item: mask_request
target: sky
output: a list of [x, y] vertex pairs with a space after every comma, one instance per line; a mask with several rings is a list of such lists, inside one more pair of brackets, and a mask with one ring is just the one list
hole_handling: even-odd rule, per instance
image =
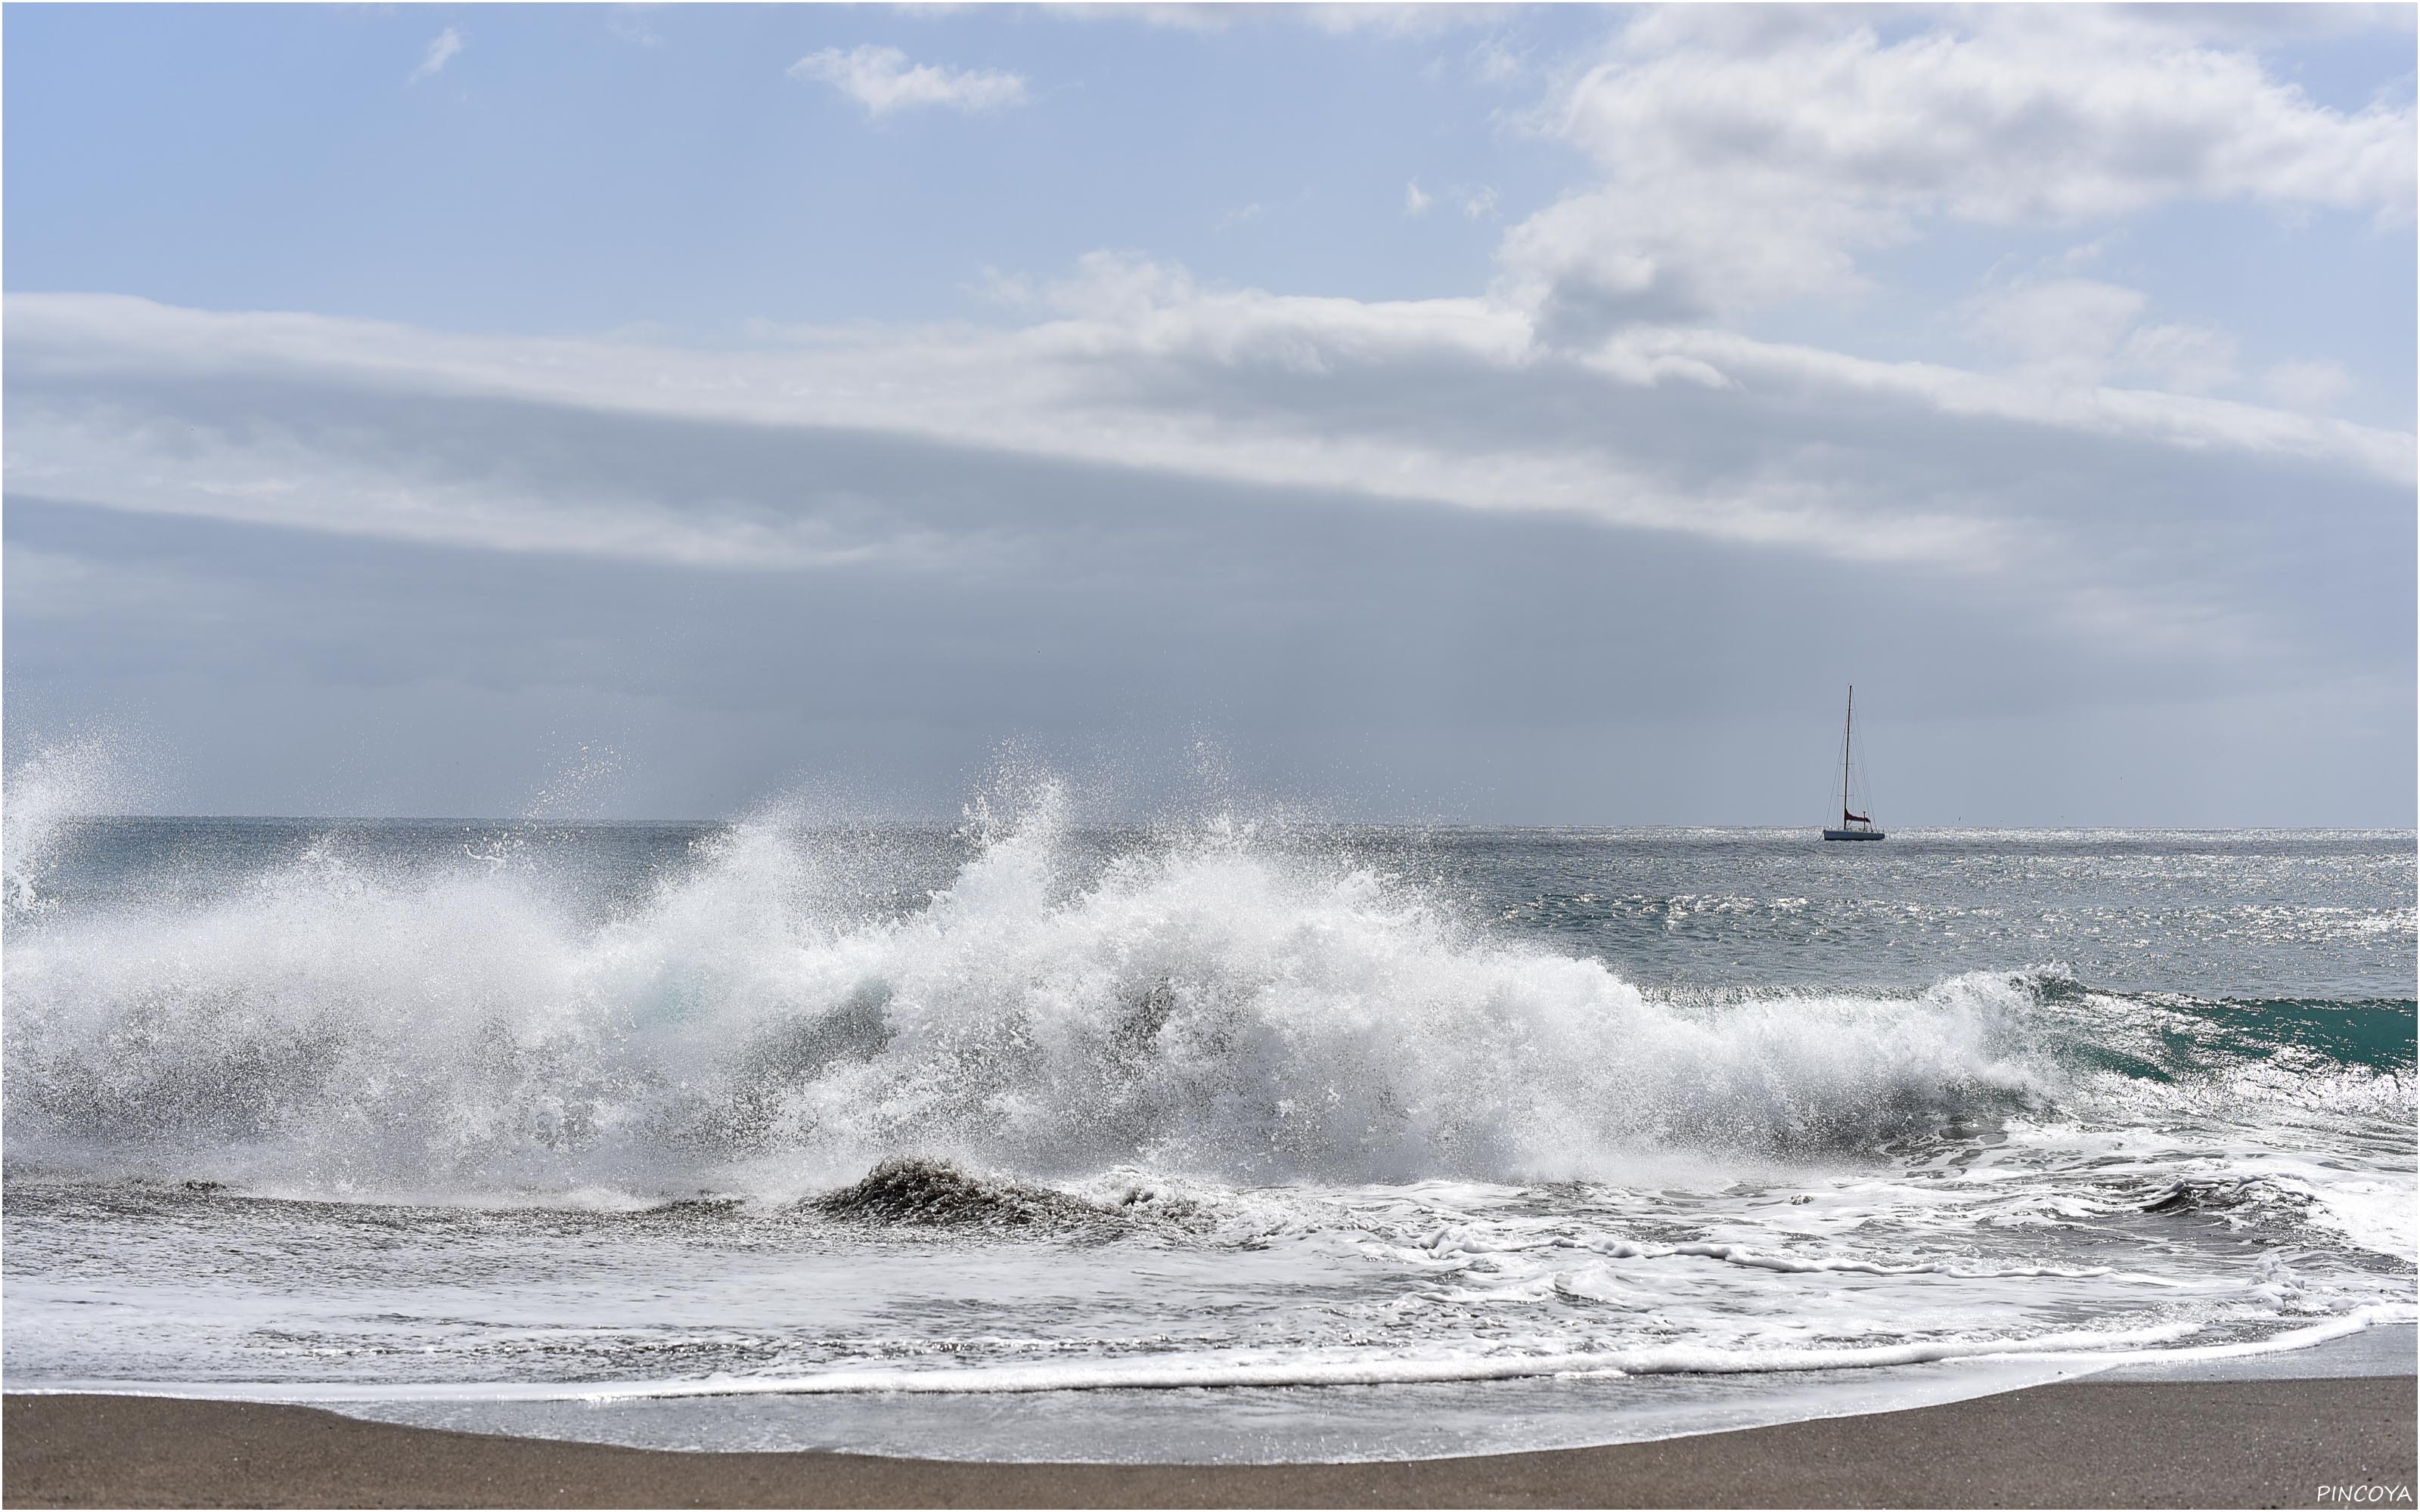
[[945, 818], [1004, 767], [1052, 769], [1128, 812], [1216, 794], [1340, 817], [1450, 823], [1813, 825], [1826, 817], [1845, 687], [1856, 685], [1866, 792], [1884, 825], [2412, 825], [2415, 808], [2415, 12], [2358, 8], [131, 7], [11, 5], [0, 13], [5, 746], [11, 767], [96, 749], [132, 771], [115, 806], [169, 812], [708, 818], [797, 793], [854, 810]]

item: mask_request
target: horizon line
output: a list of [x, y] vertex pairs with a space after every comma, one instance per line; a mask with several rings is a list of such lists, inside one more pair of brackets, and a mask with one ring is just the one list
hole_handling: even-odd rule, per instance
[[[84, 823], [150, 822], [247, 822], [251, 823], [466, 825], [498, 828], [564, 828], [649, 825], [718, 825], [748, 823], [748, 814], [698, 817], [645, 816], [558, 819], [449, 814], [172, 812], [89, 812], [59, 815], [62, 821]], [[1946, 824], [1909, 823], [1885, 826], [1887, 834], [2002, 832], [2117, 832], [2297, 834], [2348, 832], [2420, 837], [2420, 825], [2335, 823], [2271, 825], [2118, 823], [1971, 823], [1961, 820]], [[1423, 828], [1427, 829], [1816, 831], [1824, 827], [1823, 821], [1757, 822], [1625, 821], [1494, 821], [1461, 819], [1295, 818], [1288, 822], [1304, 826]], [[807, 821], [803, 827], [869, 823], [940, 826], [964, 823], [964, 816], [873, 813]], [[1077, 828], [1145, 825], [1186, 815], [1167, 815], [1078, 822]]]

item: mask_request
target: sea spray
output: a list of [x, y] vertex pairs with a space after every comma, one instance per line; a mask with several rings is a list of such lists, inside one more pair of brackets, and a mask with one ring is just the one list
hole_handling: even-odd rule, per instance
[[[76, 1385], [440, 1403], [450, 1427], [627, 1433], [654, 1443], [1202, 1456], [1528, 1446], [1618, 1422], [1659, 1432], [1975, 1392], [2149, 1348], [2224, 1355], [2410, 1319], [2414, 1257], [2409, 837], [1895, 837], [1851, 863], [1793, 834], [1362, 831], [1218, 812], [1128, 830], [1078, 826], [1046, 783], [947, 828], [821, 824], [780, 808], [733, 826], [67, 819], [7, 922], [7, 1368], [12, 1389]], [[1132, 1407], [1156, 1385], [1190, 1386], [1165, 1414]]]
[[123, 742], [101, 734], [44, 742], [9, 765], [0, 784], [0, 916], [13, 919], [42, 911], [51, 903], [41, 886], [74, 838], [79, 819], [119, 807], [141, 792]]
[[1464, 920], [1428, 890], [1343, 850], [1279, 842], [1227, 816], [1090, 859], [1048, 789], [1011, 820], [980, 813], [957, 874], [918, 906], [880, 908], [853, 887], [832, 837], [765, 819], [706, 839], [691, 863], [600, 924], [571, 918], [545, 875], [479, 860], [423, 871], [380, 870], [330, 839], [196, 906], [130, 905], [11, 935], [9, 1082], [11, 1154], [91, 1169], [302, 1182], [352, 1194], [467, 1186], [544, 1191], [601, 1182], [658, 1193], [838, 1179], [890, 1152], [930, 1150], [1048, 1177], [1137, 1163], [1238, 1180], [1616, 1176], [1639, 1150], [1676, 1145], [1772, 1155], [1857, 1150], [2042, 1096], [2005, 982], [1962, 979], [1907, 998], [1821, 995], [1696, 1007], [1652, 1000], [1599, 963], [1498, 937]]

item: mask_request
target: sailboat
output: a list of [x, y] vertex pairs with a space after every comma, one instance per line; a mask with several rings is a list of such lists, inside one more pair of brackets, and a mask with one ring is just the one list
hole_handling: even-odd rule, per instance
[[1840, 810], [1841, 815], [1839, 827], [1827, 827], [1823, 830], [1823, 840], [1829, 841], [1878, 841], [1886, 839], [1885, 830], [1875, 826], [1869, 815], [1854, 812], [1850, 808], [1852, 767], [1852, 735], [1854, 721], [1854, 685], [1848, 688], [1848, 704], [1844, 723], [1841, 763]]

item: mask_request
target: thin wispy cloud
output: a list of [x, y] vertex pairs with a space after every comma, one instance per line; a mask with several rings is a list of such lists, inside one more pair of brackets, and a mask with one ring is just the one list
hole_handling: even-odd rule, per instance
[[1417, 179], [1406, 183], [1404, 201], [1404, 213], [1408, 216], [1417, 217], [1426, 213], [1432, 203], [1432, 196], [1421, 189]]
[[1518, 54], [1507, 47], [1500, 39], [1491, 37], [1483, 39], [1471, 53], [1473, 77], [1481, 84], [1493, 85], [1518, 82], [1528, 70], [1526, 60]]
[[2290, 359], [2273, 365], [2263, 376], [2263, 390], [2273, 401], [2289, 409], [2324, 411], [2354, 389], [2354, 380], [2343, 364], [2333, 360]]
[[407, 84], [416, 84], [439, 74], [464, 47], [464, 39], [458, 30], [449, 26], [428, 43], [423, 61], [408, 75]]
[[831, 47], [802, 57], [787, 70], [794, 79], [829, 85], [876, 117], [905, 109], [939, 108], [972, 114], [1021, 105], [1028, 100], [1027, 81], [1020, 75], [998, 69], [966, 69], [912, 62], [900, 48], [865, 44], [846, 52]]
[[608, 17], [607, 26], [610, 33], [620, 39], [637, 46], [652, 48], [661, 45], [662, 38], [644, 23], [640, 16], [626, 9], [618, 9]]
[[1500, 23], [1506, 8], [1501, 5], [1449, 3], [1445, 0], [1419, 0], [1416, 3], [1379, 3], [1375, 0], [1351, 0], [1347, 3], [1255, 3], [1251, 0], [1214, 0], [1204, 4], [1183, 0], [1144, 0], [1140, 3], [1058, 3], [1042, 8], [1056, 16], [1072, 20], [1136, 23], [1187, 32], [1216, 34], [1240, 24], [1269, 23], [1302, 26], [1335, 37], [1372, 35], [1391, 39], [1425, 38], [1454, 29]]

